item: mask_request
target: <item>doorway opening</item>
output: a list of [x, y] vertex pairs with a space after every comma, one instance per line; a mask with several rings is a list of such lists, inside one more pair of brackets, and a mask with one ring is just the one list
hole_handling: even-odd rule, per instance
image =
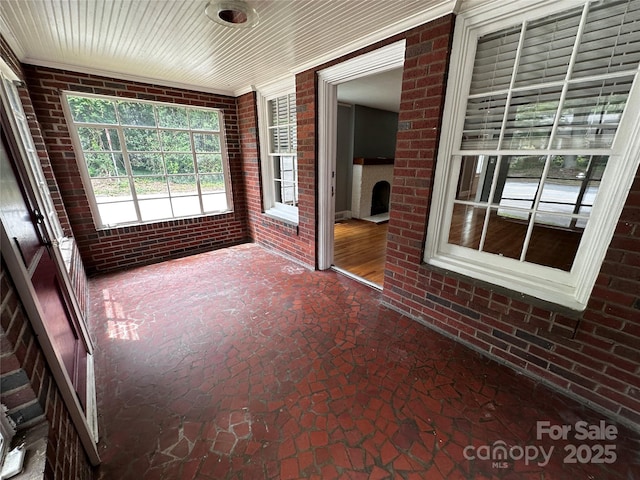
[[[318, 241], [318, 269], [333, 268], [379, 289], [383, 288], [386, 243], [400, 99], [402, 87], [405, 41], [400, 41], [319, 72], [318, 106], [319, 216]], [[363, 181], [363, 168], [371, 172], [371, 179]]]

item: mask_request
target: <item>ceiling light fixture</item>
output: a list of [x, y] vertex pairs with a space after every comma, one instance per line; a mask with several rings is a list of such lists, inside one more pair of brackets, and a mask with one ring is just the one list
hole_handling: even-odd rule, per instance
[[259, 20], [257, 11], [241, 0], [221, 0], [209, 3], [205, 9], [205, 13], [208, 18], [221, 25], [233, 28], [251, 28], [257, 25]]

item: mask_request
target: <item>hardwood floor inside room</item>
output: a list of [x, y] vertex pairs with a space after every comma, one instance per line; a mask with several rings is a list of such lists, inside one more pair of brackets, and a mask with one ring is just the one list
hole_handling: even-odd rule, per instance
[[[539, 223], [533, 228], [525, 260], [532, 263], [570, 271], [582, 236], [582, 229], [573, 227], [573, 229]], [[483, 250], [487, 252], [519, 260], [527, 232], [528, 224], [524, 221], [501, 216], [493, 212], [490, 217]], [[483, 209], [463, 208], [454, 209], [452, 223], [449, 238], [450, 243], [459, 245], [477, 250], [480, 244], [485, 214]]]
[[388, 225], [387, 222], [378, 224], [358, 219], [350, 219], [336, 223], [334, 227], [334, 265], [355, 275], [383, 287], [384, 272]]

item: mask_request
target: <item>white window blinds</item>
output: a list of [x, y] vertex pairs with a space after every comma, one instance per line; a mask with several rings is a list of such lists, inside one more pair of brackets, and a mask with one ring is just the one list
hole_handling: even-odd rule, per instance
[[600, 1], [481, 37], [478, 41], [460, 151], [478, 150], [603, 149], [611, 147], [640, 59], [640, 2], [632, 0], [618, 1]]

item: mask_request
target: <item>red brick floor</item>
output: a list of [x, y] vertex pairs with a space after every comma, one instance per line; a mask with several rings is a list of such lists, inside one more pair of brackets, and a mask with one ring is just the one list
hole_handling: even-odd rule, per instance
[[[107, 480], [177, 479], [385, 479], [496, 478], [557, 479], [640, 479], [639, 433], [621, 429], [615, 440], [577, 442], [571, 433], [567, 441], [536, 438], [536, 421], [548, 421], [552, 425], [615, 423], [474, 352], [381, 305], [379, 293], [333, 272], [312, 272], [251, 244], [208, 253], [91, 280], [91, 328], [97, 344], [96, 360], [101, 434], [100, 451], [103, 461], [98, 477]], [[577, 460], [617, 459], [611, 463], [564, 463], [567, 444], [576, 444]], [[546, 465], [540, 447], [550, 454]]]

